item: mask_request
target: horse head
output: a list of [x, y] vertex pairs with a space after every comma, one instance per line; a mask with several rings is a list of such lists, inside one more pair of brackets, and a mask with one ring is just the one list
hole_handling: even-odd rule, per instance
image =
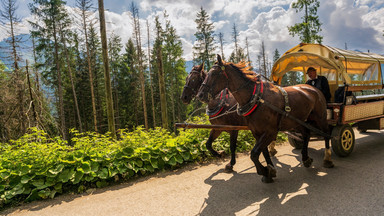
[[204, 70], [204, 62], [200, 65], [194, 66], [188, 76], [187, 76], [185, 85], [181, 96], [181, 100], [186, 104], [189, 104], [191, 100], [195, 97], [198, 91], [206, 76], [206, 74]]
[[201, 86], [197, 95], [198, 99], [202, 101], [203, 102], [207, 102], [211, 100], [216, 95], [225, 88], [227, 87], [228, 83], [228, 78], [225, 72], [225, 64], [222, 60], [220, 55], [217, 55], [217, 61], [212, 67], [207, 74], [207, 75], [204, 81]]

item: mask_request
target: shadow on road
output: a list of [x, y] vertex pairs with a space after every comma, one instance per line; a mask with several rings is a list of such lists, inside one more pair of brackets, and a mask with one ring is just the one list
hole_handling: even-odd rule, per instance
[[[202, 205], [198, 215], [341, 215], [380, 215], [384, 210], [384, 198], [381, 194], [384, 189], [384, 184], [381, 184], [384, 174], [384, 133], [369, 133], [369, 136], [358, 138], [354, 153], [345, 159], [332, 155], [336, 166], [333, 170], [321, 167], [323, 155], [323, 149], [309, 149], [309, 155], [315, 159], [312, 168], [305, 168], [301, 165], [294, 166], [284, 163], [280, 156], [273, 161], [277, 169], [277, 178], [273, 184], [265, 184], [261, 182], [261, 177], [256, 174], [255, 167], [250, 167], [243, 171], [226, 174], [219, 170], [206, 179], [205, 183], [212, 186], [206, 199], [202, 201]], [[301, 157], [299, 150], [292, 150], [292, 154], [299, 162]]]

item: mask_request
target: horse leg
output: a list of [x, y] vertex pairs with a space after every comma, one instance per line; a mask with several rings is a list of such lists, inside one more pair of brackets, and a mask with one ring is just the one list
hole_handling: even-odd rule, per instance
[[270, 156], [272, 157], [276, 155], [277, 154], [277, 150], [275, 149], [276, 143], [276, 141], [272, 141], [268, 147]]
[[[265, 133], [263, 135], [258, 138], [255, 136], [257, 140], [256, 144], [252, 150], [251, 153], [251, 159], [254, 163], [258, 174], [263, 176], [262, 181], [262, 182], [267, 183], [272, 183], [273, 181], [272, 177], [272, 173], [268, 171], [268, 168], [263, 166], [260, 162], [259, 159], [260, 154], [266, 149], [267, 149], [267, 145], [272, 141], [274, 140], [273, 136]], [[270, 159], [269, 154], [265, 157]]]
[[236, 130], [232, 131], [230, 131], [230, 142], [231, 158], [230, 163], [229, 163], [225, 166], [225, 170], [226, 172], [230, 172], [233, 171], [233, 166], [235, 165], [236, 161], [236, 149], [237, 145], [238, 131]]
[[276, 177], [276, 169], [275, 169], [271, 159], [270, 156], [270, 151], [269, 153], [268, 148], [265, 148], [262, 152], [267, 164], [268, 174], [268, 175], [272, 177]]
[[323, 162], [323, 167], [328, 168], [333, 168], [334, 166], [334, 165], [331, 159], [331, 151], [329, 143], [329, 139], [328, 138], [324, 138], [325, 140], [325, 154]]
[[210, 135], [207, 142], [206, 143], [206, 148], [210, 151], [212, 155], [216, 157], [220, 157], [223, 156], [223, 153], [219, 153], [212, 148], [212, 144], [216, 138], [220, 135], [222, 131], [216, 130], [211, 130], [210, 133]]
[[313, 159], [308, 156], [308, 145], [310, 137], [310, 130], [306, 128], [303, 128], [302, 130], [303, 144], [304, 142], [303, 147], [301, 152], [302, 156], [302, 160], [305, 167], [310, 167], [313, 161]]
[[[329, 142], [330, 140], [328, 138], [324, 137], [325, 145], [325, 153], [323, 163], [323, 167], [328, 168], [333, 168], [334, 166], [334, 165], [331, 159], [331, 151]], [[323, 131], [329, 134], [329, 126], [327, 122], [326, 122], [322, 124], [321, 123], [321, 127]]]

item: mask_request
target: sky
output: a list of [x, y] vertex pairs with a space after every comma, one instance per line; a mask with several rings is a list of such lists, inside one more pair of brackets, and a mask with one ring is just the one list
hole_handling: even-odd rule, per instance
[[[263, 40], [269, 58], [272, 59], [274, 50], [277, 49], [282, 54], [299, 43], [299, 36], [293, 37], [289, 34], [287, 27], [300, 22], [304, 12], [297, 13], [291, 6], [293, 0], [169, 0], [134, 0], [133, 2], [138, 6], [140, 19], [143, 46], [147, 47], [146, 26], [146, 20], [149, 21], [152, 42], [154, 38], [154, 17], [158, 15], [163, 18], [163, 11], [167, 11], [171, 23], [175, 28], [182, 41], [184, 52], [183, 56], [187, 62], [193, 59], [192, 48], [195, 41], [196, 24], [194, 19], [202, 6], [210, 16], [215, 28], [215, 34], [224, 33], [224, 54], [227, 58], [234, 49], [234, 44], [232, 38], [232, 29], [234, 22], [239, 30], [239, 38], [240, 46], [245, 47], [245, 39], [248, 39], [251, 62], [256, 60]], [[338, 0], [334, 1], [320, 0], [320, 5], [318, 13], [322, 27], [320, 34], [323, 38], [323, 44], [343, 49], [356, 50], [375, 53], [384, 54], [384, 0]], [[107, 33], [120, 35], [124, 44], [132, 35], [132, 21], [129, 10], [132, 0], [104, 0], [106, 12]], [[18, 14], [23, 20], [19, 33], [28, 33], [30, 26], [26, 23], [31, 16], [27, 5], [33, 0], [18, 0]], [[67, 0], [68, 10], [74, 12], [75, 0]], [[0, 41], [4, 39], [5, 35], [4, 31], [0, 27]], [[220, 53], [219, 45], [217, 41], [217, 53]], [[94, 5], [97, 9], [97, 1], [93, 0]], [[98, 14], [96, 10], [95, 17]]]

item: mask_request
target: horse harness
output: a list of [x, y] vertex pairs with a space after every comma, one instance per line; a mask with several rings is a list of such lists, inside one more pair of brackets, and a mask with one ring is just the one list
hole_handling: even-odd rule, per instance
[[213, 109], [209, 109], [207, 105], [206, 112], [206, 114], [211, 118], [216, 116], [220, 114], [224, 108], [224, 107], [227, 103], [228, 97], [229, 97], [229, 93], [227, 88], [225, 88], [225, 89], [221, 91], [220, 100], [217, 106]]

